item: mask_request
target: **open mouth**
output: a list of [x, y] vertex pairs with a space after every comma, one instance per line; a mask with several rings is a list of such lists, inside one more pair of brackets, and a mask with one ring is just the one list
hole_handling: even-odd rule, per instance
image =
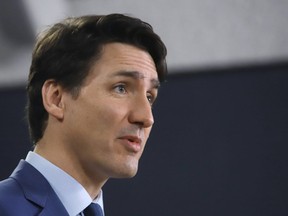
[[141, 149], [142, 140], [139, 138], [135, 136], [124, 136], [120, 138], [120, 139], [125, 147], [128, 151], [131, 151], [136, 153], [140, 151]]

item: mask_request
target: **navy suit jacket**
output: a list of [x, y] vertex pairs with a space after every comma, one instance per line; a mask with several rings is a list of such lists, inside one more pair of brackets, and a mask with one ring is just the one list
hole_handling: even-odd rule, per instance
[[31, 165], [27, 162], [22, 159], [16, 168], [9, 178], [4, 180], [0, 182], [0, 216], [5, 216], [69, 216], [65, 208], [52, 188], [44, 176]]

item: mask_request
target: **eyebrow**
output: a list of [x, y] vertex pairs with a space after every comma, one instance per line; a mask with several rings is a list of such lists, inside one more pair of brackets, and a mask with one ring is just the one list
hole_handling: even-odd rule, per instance
[[[142, 79], [146, 78], [143, 74], [137, 71], [119, 71], [111, 75], [111, 76], [115, 77], [120, 76], [132, 78], [136, 80]], [[150, 80], [152, 87], [152, 88], [159, 89], [160, 87], [160, 81], [157, 79], [152, 78], [151, 80], [150, 78]]]

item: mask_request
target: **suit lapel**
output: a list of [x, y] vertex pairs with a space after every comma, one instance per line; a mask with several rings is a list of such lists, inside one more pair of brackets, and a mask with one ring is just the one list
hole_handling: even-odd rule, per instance
[[39, 216], [52, 216], [50, 215], [57, 216], [69, 216], [66, 210], [58, 197], [48, 182], [43, 175], [39, 172], [31, 165], [27, 162], [22, 159], [17, 167], [11, 175], [11, 177], [15, 179], [21, 186], [25, 195], [26, 199], [35, 204], [42, 210]]

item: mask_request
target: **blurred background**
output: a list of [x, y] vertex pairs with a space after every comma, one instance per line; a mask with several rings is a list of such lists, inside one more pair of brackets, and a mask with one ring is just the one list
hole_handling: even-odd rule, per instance
[[50, 25], [68, 16], [75, 16], [91, 14], [123, 13], [141, 18], [151, 24], [167, 46], [168, 52], [167, 58], [169, 73], [168, 82], [161, 87], [159, 99], [154, 108], [156, 122], [140, 164], [140, 170], [135, 178], [127, 180], [111, 180], [105, 185], [104, 192], [106, 215], [133, 215], [138, 216], [157, 215], [204, 215], [264, 216], [288, 215], [288, 156], [288, 103], [287, 99], [288, 87], [288, 0], [178, 0], [149, 0], [137, 2], [130, 0], [0, 0], [0, 165], [0, 180], [9, 176], [20, 159], [25, 157], [31, 146], [29, 139], [24, 109], [26, 102], [25, 86], [30, 64], [33, 44], [38, 33]]

